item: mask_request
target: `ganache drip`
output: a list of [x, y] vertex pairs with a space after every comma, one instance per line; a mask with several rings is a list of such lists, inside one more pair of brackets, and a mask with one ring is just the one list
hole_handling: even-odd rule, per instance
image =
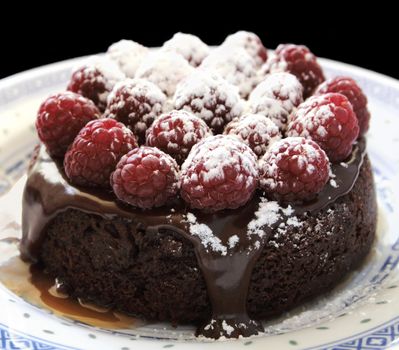
[[[126, 219], [134, 223], [148, 234], [165, 230], [176, 232], [191, 241], [194, 247], [198, 263], [206, 283], [209, 298], [212, 308], [212, 318], [198, 328], [197, 334], [210, 338], [234, 338], [258, 334], [264, 330], [260, 320], [252, 320], [248, 315], [246, 306], [250, 280], [253, 268], [265, 245], [277, 227], [288, 222], [289, 217], [318, 212], [352, 190], [364, 159], [366, 146], [363, 138], [354, 147], [351, 157], [345, 162], [331, 165], [333, 176], [314, 200], [303, 204], [292, 204], [284, 209], [274, 202], [269, 202], [259, 194], [243, 207], [233, 210], [227, 210], [211, 214], [190, 210], [179, 200], [164, 207], [145, 211], [125, 206], [118, 202], [112, 194], [105, 191], [78, 188], [68, 183], [61, 167], [50, 158], [42, 145], [36, 161], [30, 168], [23, 196], [23, 235], [20, 246], [21, 256], [24, 260], [35, 263], [39, 260], [41, 245], [45, 237], [46, 227], [56, 215], [68, 209], [76, 209], [108, 219], [118, 216]], [[266, 217], [261, 209], [270, 208], [272, 216]]]

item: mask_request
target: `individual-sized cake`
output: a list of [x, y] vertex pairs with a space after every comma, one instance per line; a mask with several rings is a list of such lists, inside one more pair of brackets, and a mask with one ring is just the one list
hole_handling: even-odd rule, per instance
[[305, 46], [280, 45], [274, 54], [270, 56], [257, 35], [247, 32], [238, 32], [229, 36], [219, 48], [211, 49], [195, 36], [179, 33], [154, 52], [134, 42], [122, 41], [111, 46], [105, 58], [86, 61], [73, 72], [67, 91], [50, 96], [39, 108], [36, 125], [41, 144], [32, 160], [23, 196], [23, 236], [20, 247], [22, 259], [39, 264], [62, 291], [74, 298], [151, 321], [166, 321], [174, 325], [192, 323], [197, 324], [197, 335], [216, 339], [246, 337], [264, 332], [262, 321], [288, 310], [313, 297], [329, 290], [360, 264], [370, 251], [375, 236], [377, 211], [372, 171], [367, 155], [365, 135], [369, 124], [367, 98], [354, 80], [348, 77], [337, 77], [326, 81], [315, 56]]

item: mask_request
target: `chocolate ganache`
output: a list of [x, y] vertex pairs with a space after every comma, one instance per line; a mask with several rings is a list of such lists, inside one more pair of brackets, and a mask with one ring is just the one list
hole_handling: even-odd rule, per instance
[[331, 179], [313, 201], [301, 204], [293, 203], [283, 208], [276, 202], [269, 201], [260, 194], [256, 194], [253, 199], [244, 206], [234, 210], [226, 210], [215, 213], [206, 213], [188, 208], [178, 199], [164, 207], [150, 210], [141, 210], [126, 206], [117, 201], [111, 193], [85, 188], [78, 188], [70, 184], [65, 177], [62, 167], [49, 157], [44, 147], [40, 147], [37, 159], [30, 169], [23, 197], [23, 237], [20, 245], [21, 257], [26, 261], [34, 263], [38, 261], [42, 242], [45, 238], [45, 228], [56, 215], [68, 209], [76, 209], [108, 219], [115, 217], [121, 217], [134, 224], [137, 230], [142, 230], [148, 235], [164, 231], [171, 231], [188, 239], [193, 245], [198, 263], [204, 277], [212, 309], [212, 317], [198, 328], [197, 334], [211, 338], [249, 336], [263, 331], [263, 327], [259, 320], [253, 320], [248, 315], [246, 307], [247, 297], [252, 270], [264, 246], [275, 229], [286, 223], [289, 218], [307, 213], [315, 213], [351, 191], [356, 180], [365, 155], [365, 142], [362, 138], [354, 147], [348, 161], [331, 165], [332, 175]]

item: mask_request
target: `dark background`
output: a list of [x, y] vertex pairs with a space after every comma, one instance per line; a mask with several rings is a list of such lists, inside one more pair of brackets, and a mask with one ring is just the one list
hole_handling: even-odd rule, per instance
[[131, 39], [148, 46], [159, 46], [177, 31], [187, 32], [198, 35], [202, 40], [211, 45], [217, 45], [230, 33], [243, 29], [258, 33], [267, 48], [274, 48], [280, 43], [290, 42], [307, 45], [316, 55], [356, 65], [399, 78], [399, 65], [397, 55], [399, 43], [399, 32], [396, 28], [397, 19], [389, 17], [397, 13], [392, 9], [373, 7], [367, 16], [363, 7], [350, 11], [343, 5], [322, 1], [317, 3], [320, 11], [317, 15], [311, 12], [316, 8], [310, 3], [300, 3], [300, 9], [293, 8], [289, 1], [281, 8], [269, 8], [269, 3], [263, 3], [262, 8], [257, 5], [240, 3], [240, 7], [229, 5], [233, 13], [228, 13], [223, 6], [218, 10], [200, 3], [182, 3], [180, 10], [176, 12], [176, 6], [162, 8], [155, 2], [150, 4], [150, 8], [138, 8], [133, 1], [129, 7], [118, 3], [107, 3], [106, 8], [98, 12], [92, 10], [101, 7], [100, 3], [88, 10], [71, 3], [60, 3], [56, 10], [50, 7], [39, 13], [30, 13], [30, 9], [24, 8], [24, 16], [20, 13], [8, 23], [0, 22], [1, 38], [1, 53], [0, 78], [34, 67], [74, 57], [105, 51], [110, 44], [122, 38]]

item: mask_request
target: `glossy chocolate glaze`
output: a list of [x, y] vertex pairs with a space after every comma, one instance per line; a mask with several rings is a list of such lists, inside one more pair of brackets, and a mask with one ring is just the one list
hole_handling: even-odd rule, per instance
[[[191, 241], [194, 247], [199, 266], [203, 274], [212, 308], [212, 319], [197, 329], [197, 334], [212, 338], [224, 336], [228, 338], [258, 334], [264, 329], [259, 321], [250, 319], [246, 309], [247, 295], [252, 270], [265, 244], [277, 226], [289, 218], [282, 213], [279, 219], [271, 225], [262, 227], [263, 235], [249, 235], [247, 226], [254, 218], [261, 199], [259, 193], [243, 207], [233, 210], [227, 210], [211, 214], [188, 209], [179, 199], [165, 207], [145, 211], [126, 206], [116, 201], [112, 193], [79, 188], [69, 184], [62, 170], [48, 155], [42, 146], [37, 159], [30, 169], [23, 197], [23, 237], [20, 245], [21, 257], [28, 262], [38, 262], [41, 244], [45, 236], [46, 225], [59, 213], [71, 208], [98, 215], [106, 219], [111, 219], [116, 216], [126, 218], [138, 230], [143, 230], [147, 235], [164, 230], [172, 231]], [[343, 163], [331, 165], [335, 183], [329, 182], [313, 201], [300, 204], [291, 204], [293, 211], [292, 215], [301, 215], [307, 212], [314, 213], [324, 208], [351, 190], [358, 176], [365, 152], [365, 141], [361, 140], [355, 145], [350, 159]], [[225, 246], [228, 246], [228, 240], [234, 234], [239, 237], [239, 242], [224, 255], [203, 245], [199, 237], [190, 233], [190, 225], [186, 217], [189, 212], [194, 214], [198, 223], [206, 224]]]

